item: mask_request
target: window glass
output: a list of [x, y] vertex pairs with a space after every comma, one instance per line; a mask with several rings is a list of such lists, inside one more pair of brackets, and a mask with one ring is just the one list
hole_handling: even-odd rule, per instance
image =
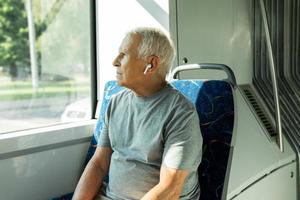
[[90, 8], [89, 1], [83, 0], [5, 0], [0, 0], [0, 133], [2, 133], [39, 127], [86, 119], [90, 118], [89, 110], [90, 82]]
[[136, 27], [156, 27], [161, 29], [168, 34], [169, 26], [169, 7], [168, 0], [151, 0], [147, 1], [141, 0], [128, 0], [124, 1], [116, 0], [97, 0], [98, 32], [98, 68], [98, 99], [102, 99], [102, 93], [104, 89], [104, 84], [109, 80], [115, 80], [115, 67], [113, 67], [112, 62], [118, 52], [119, 46], [126, 32]]

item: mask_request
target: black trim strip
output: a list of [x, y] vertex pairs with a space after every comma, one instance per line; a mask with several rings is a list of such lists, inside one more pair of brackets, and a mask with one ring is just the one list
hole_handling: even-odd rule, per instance
[[91, 74], [91, 112], [91, 118], [94, 119], [95, 119], [96, 108], [97, 104], [97, 44], [96, 40], [97, 36], [96, 23], [96, 0], [90, 0], [90, 52], [91, 58], [90, 56]]

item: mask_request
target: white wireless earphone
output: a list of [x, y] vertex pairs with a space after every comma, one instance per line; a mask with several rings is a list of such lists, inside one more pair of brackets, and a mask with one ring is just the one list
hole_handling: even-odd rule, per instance
[[146, 74], [149, 69], [153, 67], [152, 66], [151, 64], [147, 64], [147, 65], [144, 71], [144, 74]]

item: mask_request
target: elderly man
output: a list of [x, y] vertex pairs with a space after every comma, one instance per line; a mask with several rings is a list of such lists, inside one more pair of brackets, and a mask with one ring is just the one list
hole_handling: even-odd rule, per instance
[[[117, 70], [117, 80], [119, 85], [129, 88], [113, 97], [108, 107], [105, 119], [105, 126], [101, 134], [96, 152], [88, 164], [76, 188], [73, 199], [117, 199], [127, 200], [131, 199], [154, 200], [158, 199], [163, 200], [196, 200], [200, 197], [197, 169], [201, 159], [202, 140], [197, 113], [194, 107], [185, 97], [166, 82], [166, 77], [174, 57], [174, 48], [167, 36], [159, 30], [151, 28], [138, 28], [127, 33], [120, 47], [119, 52], [113, 63]], [[109, 181], [107, 185], [102, 184], [103, 177], [109, 174]], [[97, 196], [100, 190], [102, 195]]]

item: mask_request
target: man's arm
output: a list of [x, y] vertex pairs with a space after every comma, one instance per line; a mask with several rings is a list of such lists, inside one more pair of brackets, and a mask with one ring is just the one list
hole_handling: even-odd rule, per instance
[[188, 171], [184, 170], [178, 170], [169, 168], [162, 166], [161, 168], [160, 175], [160, 179], [159, 183], [148, 192], [141, 200], [174, 200], [179, 199], [184, 183], [185, 179], [188, 175]]
[[112, 152], [111, 148], [105, 147], [97, 147], [97, 148], [93, 156], [86, 167], [78, 183], [74, 193], [73, 200], [89, 200], [94, 198], [97, 194], [101, 186], [103, 177], [108, 173], [111, 156]]

